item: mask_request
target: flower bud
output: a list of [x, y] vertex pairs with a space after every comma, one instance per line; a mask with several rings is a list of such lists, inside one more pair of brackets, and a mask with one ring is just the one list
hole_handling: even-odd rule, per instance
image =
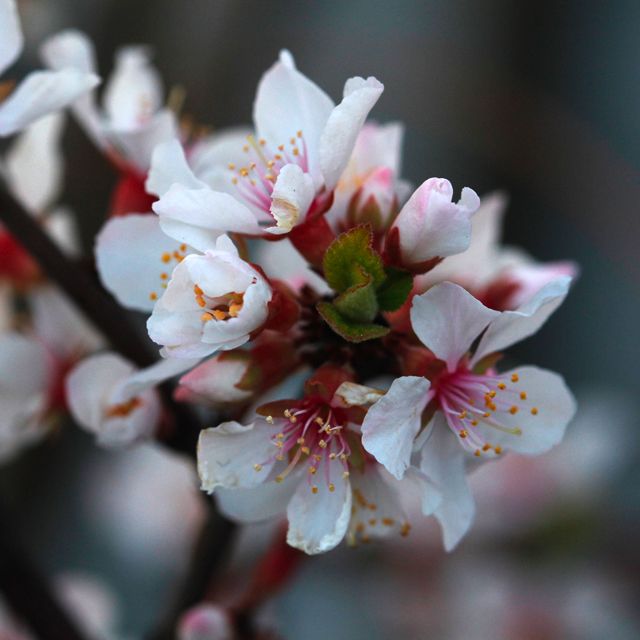
[[395, 220], [388, 238], [386, 249], [391, 258], [400, 266], [419, 272], [428, 270], [441, 258], [465, 251], [469, 245], [471, 236], [471, 217], [479, 207], [480, 201], [476, 193], [471, 189], [465, 187], [458, 202], [452, 202], [453, 190], [451, 183], [447, 179], [431, 178], [423, 183], [412, 195], [402, 209]]
[[178, 640], [232, 640], [233, 634], [228, 614], [221, 607], [209, 604], [200, 604], [186, 612], [182, 617], [178, 625]]

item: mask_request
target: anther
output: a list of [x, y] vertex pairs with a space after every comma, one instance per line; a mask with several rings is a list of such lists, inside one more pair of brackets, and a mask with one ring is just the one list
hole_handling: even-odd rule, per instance
[[334, 492], [335, 490], [335, 485], [332, 483], [331, 482], [328, 486], [330, 492]]
[[518, 374], [514, 373], [511, 376], [511, 380], [514, 384], [515, 383], [519, 381], [519, 377]]
[[258, 464], [254, 464], [254, 467], [253, 467], [256, 472], [258, 472], [262, 470], [262, 465]]
[[518, 412], [519, 408], [515, 405], [514, 405], [510, 407], [509, 412], [511, 415], [515, 415]]
[[531, 410], [531, 414], [533, 415], [537, 415], [539, 411], [537, 407], [533, 407]]

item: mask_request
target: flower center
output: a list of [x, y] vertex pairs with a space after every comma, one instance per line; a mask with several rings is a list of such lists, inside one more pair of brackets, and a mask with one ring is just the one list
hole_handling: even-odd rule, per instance
[[253, 135], [247, 136], [247, 143], [242, 149], [248, 156], [247, 164], [239, 167], [234, 163], [229, 163], [228, 167], [234, 174], [231, 181], [236, 187], [240, 195], [247, 203], [265, 213], [272, 219], [271, 209], [273, 189], [281, 168], [288, 164], [297, 164], [305, 173], [309, 170], [307, 148], [302, 131], [297, 131], [296, 135], [290, 138], [287, 144], [280, 144], [276, 150], [271, 149], [263, 138], [256, 141]]
[[264, 465], [287, 460], [288, 466], [275, 478], [276, 482], [281, 482], [298, 466], [306, 466], [308, 482], [312, 493], [318, 494], [317, 477], [321, 478], [332, 493], [335, 489], [330, 462], [337, 460], [342, 464], [342, 479], [349, 478], [349, 458], [351, 451], [347, 438], [346, 421], [342, 419], [341, 412], [328, 406], [322, 402], [311, 399], [300, 401], [299, 406], [284, 410], [283, 417], [266, 416], [266, 420], [271, 424], [280, 425], [282, 429], [271, 438], [276, 451], [269, 459], [253, 466], [256, 471], [260, 471]]
[[515, 373], [502, 375], [489, 373], [475, 374], [464, 367], [451, 374], [443, 374], [434, 384], [434, 393], [451, 430], [458, 435], [464, 447], [478, 457], [487, 453], [499, 455], [502, 451], [502, 446], [490, 444], [486, 436], [488, 430], [517, 437], [523, 434], [520, 426], [513, 426], [513, 417], [526, 410], [533, 416], [537, 416], [540, 410], [532, 405], [526, 390], [521, 387], [519, 374]]
[[213, 320], [222, 321], [237, 317], [243, 308], [244, 300], [244, 293], [231, 292], [222, 296], [212, 298], [205, 295], [202, 289], [196, 283], [194, 286], [194, 294], [197, 305], [204, 310], [201, 316], [202, 322], [206, 323]]
[[142, 405], [142, 401], [137, 397], [134, 398], [122, 403], [112, 405], [108, 407], [105, 413], [105, 418], [123, 418], [128, 416], [137, 408]]

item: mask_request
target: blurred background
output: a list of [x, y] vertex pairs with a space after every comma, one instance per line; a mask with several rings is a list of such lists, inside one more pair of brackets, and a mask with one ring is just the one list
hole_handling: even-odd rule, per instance
[[[553, 639], [625, 640], [640, 637], [638, 598], [640, 499], [638, 363], [640, 359], [640, 263], [638, 259], [640, 184], [640, 3], [631, 1], [526, 3], [503, 0], [294, 1], [196, 0], [25, 0], [19, 3], [29, 46], [17, 73], [39, 66], [37, 46], [45, 36], [69, 26], [86, 31], [96, 44], [101, 72], [108, 74], [119, 45], [149, 43], [167, 88], [180, 83], [186, 90], [185, 112], [214, 129], [249, 122], [256, 83], [284, 46], [294, 53], [299, 68], [336, 99], [347, 76], [376, 75], [386, 86], [372, 117], [381, 122], [400, 120], [406, 125], [403, 175], [417, 184], [430, 175], [449, 178], [457, 190], [468, 185], [481, 194], [501, 188], [511, 196], [503, 238], [544, 261], [570, 259], [580, 263], [581, 275], [567, 302], [540, 333], [514, 349], [514, 357], [562, 372], [578, 397], [581, 409], [561, 447], [537, 460], [510, 458], [483, 468], [472, 481], [478, 502], [478, 523], [453, 555], [444, 554], [433, 522], [414, 528], [410, 539], [339, 551], [308, 561], [292, 584], [263, 615], [286, 638], [533, 640]], [[55, 439], [0, 468], [0, 491], [14, 506], [27, 545], [52, 576], [70, 571], [98, 576], [109, 591], [119, 633], [135, 639], [156, 619], [185, 563], [201, 513], [191, 468], [150, 447], [122, 453], [99, 452], [83, 432], [67, 427]], [[76, 125], [70, 121], [65, 142], [67, 179], [64, 199], [78, 215], [88, 254], [117, 176]], [[246, 564], [262, 545], [264, 530], [246, 531], [235, 567]]]

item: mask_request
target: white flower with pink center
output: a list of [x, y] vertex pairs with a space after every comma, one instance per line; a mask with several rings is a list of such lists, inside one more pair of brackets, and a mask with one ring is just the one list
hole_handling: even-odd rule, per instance
[[[374, 78], [350, 78], [345, 84], [342, 102], [336, 106], [326, 93], [296, 69], [291, 53], [284, 51], [277, 62], [265, 73], [259, 85], [254, 106], [255, 134], [240, 133], [228, 136], [206, 154], [210, 167], [201, 180], [185, 169], [178, 146], [170, 143], [161, 146], [155, 151], [147, 187], [162, 197], [153, 209], [163, 218], [171, 218], [176, 223], [205, 232], [210, 229], [228, 231], [226, 218], [253, 219], [253, 230], [247, 225], [246, 233], [286, 234], [314, 212], [323, 213], [330, 204], [332, 193], [348, 162], [359, 132], [369, 112], [383, 91], [383, 85]], [[225, 199], [223, 195], [231, 195], [236, 201], [235, 205]], [[230, 207], [237, 211], [235, 216], [225, 213]], [[199, 206], [194, 206], [194, 199], [199, 200]], [[178, 240], [190, 242], [182, 236]]]
[[386, 394], [370, 408], [362, 424], [363, 446], [398, 479], [415, 463], [442, 493], [443, 499], [435, 514], [443, 527], [445, 546], [449, 549], [456, 545], [470, 525], [474, 509], [473, 500], [466, 482], [466, 465], [469, 460], [494, 457], [507, 450], [529, 455], [541, 454], [559, 443], [569, 422], [575, 413], [575, 402], [562, 377], [552, 372], [529, 366], [499, 373], [487, 365], [495, 354], [536, 332], [563, 301], [568, 291], [571, 279], [565, 276], [547, 285], [527, 303], [515, 311], [498, 312], [484, 306], [459, 285], [443, 283], [414, 298], [411, 315], [413, 329], [419, 339], [432, 353], [435, 359], [429, 368], [428, 377], [405, 376], [395, 380]]
[[265, 418], [245, 426], [233, 421], [201, 432], [198, 449], [198, 468], [203, 490], [216, 494], [221, 510], [231, 518], [245, 522], [261, 521], [286, 512], [289, 522], [287, 543], [310, 554], [324, 552], [336, 546], [346, 535], [349, 543], [366, 542], [372, 537], [394, 534], [408, 535], [410, 527], [398, 497], [401, 483], [416, 482], [435, 504], [439, 503], [437, 490], [429, 491], [426, 479], [418, 470], [411, 470], [402, 481], [394, 479], [362, 447], [358, 423], [362, 414], [361, 407], [347, 407], [340, 386], [330, 401], [320, 395], [308, 395], [302, 400], [278, 401], [259, 408]]

